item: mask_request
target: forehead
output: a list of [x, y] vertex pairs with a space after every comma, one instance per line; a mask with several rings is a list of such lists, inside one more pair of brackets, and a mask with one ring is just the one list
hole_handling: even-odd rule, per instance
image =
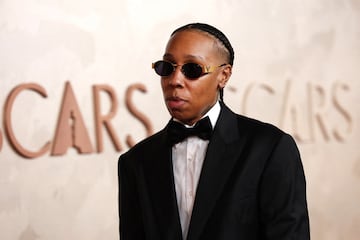
[[213, 37], [206, 33], [198, 30], [185, 30], [176, 33], [172, 36], [170, 38], [166, 47], [165, 56], [179, 57], [190, 56], [197, 56], [201, 58], [208, 59], [212, 59], [217, 57], [215, 49], [216, 41]]

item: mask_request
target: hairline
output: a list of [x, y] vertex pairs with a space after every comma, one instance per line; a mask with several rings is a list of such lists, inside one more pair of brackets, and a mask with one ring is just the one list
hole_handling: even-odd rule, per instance
[[178, 33], [186, 31], [191, 31], [200, 33], [211, 38], [213, 41], [214, 50], [218, 52], [220, 56], [224, 59], [226, 64], [230, 64], [230, 53], [228, 49], [226, 47], [221, 41], [220, 39], [208, 32], [198, 28], [185, 28], [176, 31], [171, 34], [171, 38], [172, 37]]

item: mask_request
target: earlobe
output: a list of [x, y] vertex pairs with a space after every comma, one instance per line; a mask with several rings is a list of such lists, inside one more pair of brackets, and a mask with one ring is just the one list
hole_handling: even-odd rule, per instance
[[219, 82], [219, 88], [222, 89], [225, 87], [226, 83], [226, 81], [222, 80], [223, 81]]
[[221, 78], [219, 82], [219, 88], [222, 89], [224, 88], [231, 76], [232, 72], [232, 67], [231, 65], [227, 65], [225, 66], [224, 67], [224, 68], [221, 73]]

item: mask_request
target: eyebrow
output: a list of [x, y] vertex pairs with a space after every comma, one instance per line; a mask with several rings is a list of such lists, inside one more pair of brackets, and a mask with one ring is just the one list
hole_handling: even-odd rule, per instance
[[[199, 59], [203, 61], [205, 61], [205, 58], [201, 56], [197, 55], [196, 55], [189, 54], [184, 56], [185, 58], [186, 59]], [[173, 58], [173, 55], [169, 53], [165, 53], [163, 56], [163, 58]]]

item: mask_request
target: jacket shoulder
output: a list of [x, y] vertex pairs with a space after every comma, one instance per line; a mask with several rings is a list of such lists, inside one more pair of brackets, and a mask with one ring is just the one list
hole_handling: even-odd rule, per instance
[[249, 142], [253, 146], [261, 146], [267, 149], [271, 149], [275, 148], [279, 146], [286, 146], [287, 149], [292, 149], [296, 152], [298, 152], [297, 145], [295, 139], [289, 134], [285, 132], [276, 126], [275, 125], [251, 118], [240, 115], [237, 116], [240, 132], [245, 135], [246, 135]]
[[240, 127], [240, 128], [244, 129], [244, 128], [256, 135], [263, 135], [280, 136], [286, 134], [285, 132], [276, 126], [270, 123], [265, 122], [252, 118], [237, 114], [238, 123]]
[[151, 154], [152, 151], [159, 147], [160, 143], [161, 143], [165, 142], [166, 134], [165, 128], [160, 131], [142, 140], [138, 143], [136, 144], [127, 151], [125, 153], [121, 154], [120, 159], [131, 157], [133, 158], [133, 157], [141, 155], [146, 155]]
[[269, 137], [279, 137], [282, 135], [286, 134], [286, 133], [274, 125], [269, 123], [258, 120], [253, 118], [238, 114], [234, 112], [226, 106], [224, 105], [222, 114], [223, 116], [221, 122], [223, 123], [222, 126], [230, 124], [234, 124], [236, 122], [239, 132], [239, 134], [244, 135], [250, 135], [256, 137], [260, 137], [260, 136], [264, 137], [268, 136]]

